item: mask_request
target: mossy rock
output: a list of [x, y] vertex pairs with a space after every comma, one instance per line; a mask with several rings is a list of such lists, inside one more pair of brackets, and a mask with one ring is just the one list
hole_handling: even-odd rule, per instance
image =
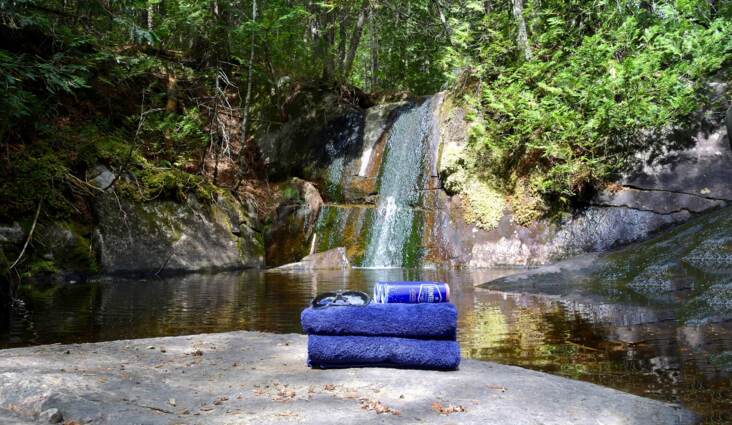
[[262, 266], [262, 245], [258, 227], [252, 217], [252, 211], [246, 210], [230, 195], [221, 195], [210, 204], [201, 203], [193, 194], [183, 203], [171, 201], [135, 202], [125, 199], [117, 200], [112, 194], [97, 197], [93, 203], [98, 222], [95, 239], [100, 253], [101, 270], [106, 273], [150, 273], [180, 271], [210, 271]]

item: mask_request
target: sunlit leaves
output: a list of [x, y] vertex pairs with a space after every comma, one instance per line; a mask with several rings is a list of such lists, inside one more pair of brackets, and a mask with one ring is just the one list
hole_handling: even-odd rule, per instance
[[[481, 130], [473, 134], [488, 153], [480, 157], [491, 160], [480, 165], [500, 179], [528, 176], [536, 190], [552, 197], [569, 199], [586, 185], [601, 182], [622, 170], [634, 153], [662, 140], [648, 139], [648, 131], [672, 126], [698, 108], [701, 101], [699, 92], [706, 79], [732, 60], [732, 18], [726, 15], [713, 16], [706, 1], [685, 0], [642, 5], [625, 1], [597, 2], [592, 6], [576, 2], [545, 1], [539, 5], [530, 2], [530, 38], [536, 57], [527, 63], [500, 43], [485, 43], [476, 48], [464, 48], [473, 44], [469, 41], [462, 43], [460, 52], [482, 65], [470, 67], [481, 81], [482, 97], [478, 111], [482, 112]], [[472, 38], [511, 41], [512, 22], [500, 18], [497, 13], [491, 13], [490, 18], [472, 29]]]

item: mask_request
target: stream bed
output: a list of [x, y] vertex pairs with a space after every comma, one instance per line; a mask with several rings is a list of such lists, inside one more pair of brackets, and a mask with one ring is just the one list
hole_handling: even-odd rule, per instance
[[673, 312], [629, 301], [625, 303], [581, 302], [537, 294], [504, 292], [499, 289], [482, 289], [475, 286], [515, 271], [497, 269], [465, 271], [398, 269], [356, 269], [348, 271], [289, 273], [255, 271], [180, 276], [157, 279], [108, 279], [82, 284], [26, 288], [21, 293], [26, 306], [0, 326], [0, 348], [56, 343], [73, 343], [244, 330], [284, 333], [300, 332], [299, 313], [316, 293], [341, 289], [359, 289], [370, 293], [376, 280], [419, 279], [450, 282], [452, 299], [459, 309], [459, 340], [465, 357], [519, 366], [595, 383], [650, 398], [679, 403], [696, 412], [709, 424], [732, 422], [732, 374], [729, 355], [732, 351], [732, 321], [689, 326], [677, 321]]

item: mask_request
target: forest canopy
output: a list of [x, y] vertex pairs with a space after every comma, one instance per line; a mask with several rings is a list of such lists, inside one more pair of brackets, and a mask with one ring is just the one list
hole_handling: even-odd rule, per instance
[[[603, 184], [625, 168], [635, 153], [648, 147], [648, 135], [673, 130], [710, 102], [706, 92], [710, 81], [729, 82], [732, 47], [732, 3], [728, 1], [688, 0], [666, 1], [608, 0], [585, 1], [509, 0], [349, 0], [315, 1], [253, 0], [0, 0], [0, 111], [0, 138], [5, 146], [0, 195], [9, 200], [0, 212], [2, 218], [32, 211], [40, 200], [57, 205], [55, 211], [68, 211], [68, 181], [100, 161], [137, 173], [145, 190], [131, 191], [144, 199], [162, 194], [179, 197], [191, 189], [203, 191], [207, 182], [222, 183], [218, 166], [221, 160], [237, 164], [229, 183], [238, 188], [242, 179], [257, 176], [251, 139], [289, 118], [286, 105], [301, 88], [318, 84], [349, 91], [356, 87], [376, 100], [394, 98], [397, 94], [424, 95], [447, 89], [470, 110], [472, 125], [471, 151], [458, 161], [464, 172], [480, 176], [505, 194], [520, 189], [565, 206], [589, 187]], [[21, 190], [30, 183], [39, 189], [33, 193]]]

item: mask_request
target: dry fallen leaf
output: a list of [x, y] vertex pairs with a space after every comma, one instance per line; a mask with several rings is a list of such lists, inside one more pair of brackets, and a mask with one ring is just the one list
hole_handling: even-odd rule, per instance
[[370, 410], [375, 412], [378, 414], [391, 414], [396, 416], [400, 416], [400, 412], [397, 410], [384, 405], [380, 401], [376, 400], [371, 400], [364, 398], [360, 400], [361, 408], [365, 410]]
[[448, 415], [454, 413], [461, 412], [465, 412], [464, 407], [460, 405], [456, 406], [451, 404], [447, 406], [443, 406], [440, 402], [432, 402], [432, 409], [437, 412], [443, 415]]

